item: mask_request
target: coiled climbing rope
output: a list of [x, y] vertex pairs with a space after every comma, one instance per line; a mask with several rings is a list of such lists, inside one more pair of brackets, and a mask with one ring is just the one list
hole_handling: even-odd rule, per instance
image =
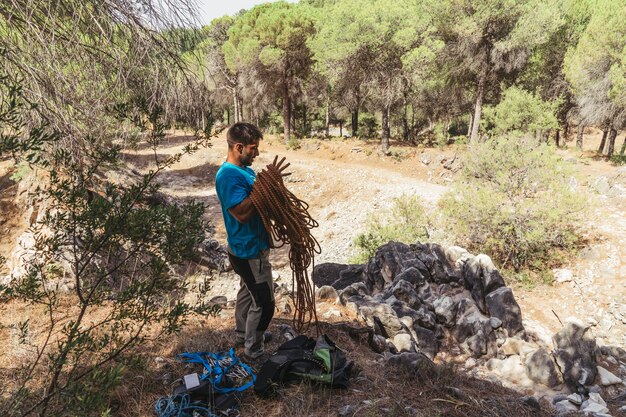
[[317, 227], [318, 223], [314, 220], [308, 212], [309, 205], [298, 198], [286, 188], [284, 184], [282, 171], [288, 164], [281, 169], [281, 165], [285, 158], [278, 163], [275, 157], [274, 162], [258, 173], [250, 197], [261, 218], [264, 225], [273, 242], [280, 242], [279, 247], [289, 243], [289, 258], [292, 271], [292, 284], [295, 290], [294, 328], [299, 332], [305, 330], [314, 321], [319, 334], [319, 327], [315, 305], [315, 293], [308, 272], [308, 268], [314, 265], [314, 255], [321, 253], [320, 245], [311, 233], [311, 229]]

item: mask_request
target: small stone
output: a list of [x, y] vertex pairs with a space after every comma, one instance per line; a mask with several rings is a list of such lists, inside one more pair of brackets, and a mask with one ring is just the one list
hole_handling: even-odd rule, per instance
[[335, 309], [330, 309], [324, 313], [322, 317], [325, 319], [336, 318], [342, 317], [342, 313], [339, 310]]
[[589, 387], [588, 391], [591, 393], [595, 393], [597, 394], [601, 393], [601, 387], [599, 385], [595, 384], [595, 385]]
[[576, 405], [580, 406], [583, 403], [582, 398], [580, 394], [572, 394], [567, 397], [567, 398], [570, 402]]
[[347, 405], [342, 407], [338, 410], [337, 415], [339, 417], [344, 417], [353, 416], [355, 412], [356, 411], [354, 406], [350, 405]]
[[588, 401], [591, 402], [599, 404], [603, 406], [604, 406], [608, 405], [606, 403], [600, 395], [599, 393], [590, 393], [589, 396]]
[[412, 407], [408, 406], [404, 408], [405, 413], [410, 416], [417, 416], [419, 412], [418, 411], [418, 410]]
[[607, 407], [597, 403], [593, 402], [589, 402], [586, 407], [581, 408], [581, 412], [582, 411], [586, 413], [608, 413], [609, 411]]
[[475, 367], [476, 367], [477, 364], [476, 359], [472, 358], [470, 358], [465, 361], [465, 365], [464, 365], [466, 369], [471, 369]]
[[567, 400], [563, 400], [561, 401], [556, 403], [555, 406], [556, 410], [558, 413], [562, 413], [573, 412], [578, 411], [578, 407]]
[[554, 273], [555, 282], [560, 283], [568, 282], [572, 281], [573, 277], [573, 273], [571, 270], [567, 269], [556, 269], [552, 272]]
[[395, 335], [393, 339], [393, 344], [399, 352], [409, 352], [413, 350], [414, 344], [412, 340], [411, 335], [404, 333], [400, 333]]
[[606, 386], [618, 384], [622, 384], [622, 380], [618, 377], [606, 369], [601, 366], [597, 366], [597, 370], [600, 378], [600, 383], [604, 386]]

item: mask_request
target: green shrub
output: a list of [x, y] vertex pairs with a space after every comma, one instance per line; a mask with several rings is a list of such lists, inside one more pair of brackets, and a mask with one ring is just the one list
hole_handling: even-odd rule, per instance
[[368, 113], [362, 113], [359, 115], [358, 128], [358, 133], [359, 137], [367, 138], [371, 138], [376, 137], [379, 127], [376, 117], [372, 114]]
[[470, 251], [487, 253], [504, 267], [511, 267], [517, 271], [523, 268], [537, 269], [554, 260], [560, 251], [572, 249], [579, 236], [578, 224], [584, 205], [584, 199], [568, 186], [568, 182], [573, 174], [572, 166], [558, 157], [550, 146], [526, 139], [504, 137], [477, 144], [471, 148], [465, 161], [464, 168], [452, 191], [444, 196], [440, 203], [447, 227], [456, 237], [460, 244], [464, 244]]
[[378, 248], [392, 240], [409, 244], [428, 237], [427, 218], [421, 200], [418, 196], [404, 195], [395, 199], [391, 207], [377, 212], [369, 216], [366, 223], [366, 231], [355, 238], [354, 243], [357, 253], [351, 262], [358, 263], [366, 262], [370, 257], [374, 256]]
[[496, 135], [512, 132], [519, 134], [522, 133], [529, 133], [533, 134], [537, 131], [544, 131], [558, 127], [558, 122], [555, 115], [560, 104], [559, 100], [548, 102], [544, 101], [537, 95], [514, 86], [507, 89], [503, 94], [502, 100], [494, 107], [485, 106], [481, 126], [484, 131], [490, 131]]
[[286, 144], [287, 149], [296, 150], [300, 149], [301, 145], [299, 140], [295, 135], [291, 135], [289, 139]]

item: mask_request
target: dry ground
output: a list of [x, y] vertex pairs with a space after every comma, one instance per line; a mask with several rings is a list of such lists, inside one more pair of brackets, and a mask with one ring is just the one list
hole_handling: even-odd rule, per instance
[[[289, 150], [276, 138], [268, 137], [262, 143], [260, 156], [252, 167], [259, 169], [272, 160], [275, 154], [286, 156], [293, 172], [288, 185], [293, 192], [311, 205], [310, 212], [321, 225], [313, 232], [323, 248], [316, 262], [347, 262], [352, 256], [352, 240], [362, 230], [367, 214], [389, 205], [392, 198], [407, 193], [420, 194], [427, 206], [436, 209], [436, 202], [445, 191], [453, 175], [442, 166], [442, 159], [451, 157], [461, 149], [416, 148], [392, 144], [393, 157], [380, 155], [377, 142], [342, 139], [303, 141], [300, 150]], [[241, 412], [243, 416], [288, 415], [334, 415], [340, 406], [354, 404], [357, 416], [408, 415], [407, 407], [415, 407], [421, 416], [536, 415], [516, 400], [518, 394], [487, 382], [472, 380], [445, 369], [432, 381], [418, 381], [403, 373], [391, 370], [382, 371], [364, 340], [352, 339], [334, 327], [336, 321], [353, 319], [347, 311], [341, 311], [342, 317], [327, 320], [322, 326], [358, 364], [362, 378], [348, 391], [326, 391], [308, 387], [291, 388], [278, 400], [245, 399]], [[560, 327], [559, 321], [569, 316], [596, 320], [598, 330], [606, 335], [604, 342], [625, 347], [623, 323], [603, 321], [614, 308], [623, 308], [626, 297], [626, 259], [623, 255], [626, 236], [626, 203], [588, 192], [593, 203], [589, 221], [590, 247], [564, 264], [574, 272], [574, 282], [528, 289], [517, 284], [515, 292], [526, 320], [537, 322], [552, 333]], [[167, 393], [172, 379], [181, 375], [184, 369], [172, 359], [175, 354], [184, 351], [226, 349], [232, 342], [232, 310], [224, 310], [219, 318], [194, 318], [189, 326], [177, 337], [136, 353], [143, 359], [143, 368], [132, 370], [116, 397], [114, 414], [123, 416], [152, 415], [152, 406], [156, 398]], [[216, 228], [216, 236], [224, 243], [223, 225], [214, 187], [215, 174], [225, 155], [225, 140], [223, 136], [213, 141], [213, 146], [186, 158], [161, 177], [163, 191], [182, 201], [191, 199], [204, 202], [208, 208], [206, 215]], [[13, 203], [18, 192], [18, 184], [9, 179], [11, 171], [9, 160], [0, 163], [0, 255], [8, 256], [27, 220], [23, 211]], [[613, 175], [617, 168], [592, 155], [600, 135], [593, 130], [586, 137], [586, 149], [582, 154], [572, 149], [572, 143], [563, 151], [564, 157], [576, 158], [583, 185], [601, 175]], [[27, 307], [15, 304], [0, 305], [0, 345], [14, 337], [10, 326], [34, 312]], [[139, 169], [146, 169], [151, 158], [149, 149], [126, 152], [124, 158]], [[274, 252], [272, 260], [281, 277], [278, 281], [291, 282], [286, 266], [286, 250]], [[189, 138], [176, 134], [158, 151], [163, 156], [180, 149]], [[9, 376], [15, 364], [5, 349], [0, 355], [0, 374]], [[448, 386], [461, 387], [469, 397], [459, 400], [447, 390]], [[276, 323], [289, 321], [290, 317], [283, 315], [272, 325], [276, 332]], [[425, 166], [422, 153], [428, 154], [431, 162]], [[233, 282], [228, 288], [234, 292], [237, 285]], [[275, 347], [281, 341], [278, 337], [270, 347]]]

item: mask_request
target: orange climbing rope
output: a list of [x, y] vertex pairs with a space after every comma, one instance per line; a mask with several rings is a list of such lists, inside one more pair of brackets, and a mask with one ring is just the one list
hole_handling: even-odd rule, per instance
[[259, 214], [268, 233], [274, 242], [280, 242], [279, 247], [289, 243], [289, 258], [292, 271], [292, 284], [295, 289], [294, 329], [299, 332], [306, 330], [313, 320], [319, 333], [319, 325], [317, 319], [314, 290], [308, 272], [308, 268], [314, 265], [314, 259], [315, 253], [321, 253], [320, 245], [311, 233], [311, 229], [318, 226], [317, 222], [312, 218], [308, 212], [309, 205], [298, 198], [285, 187], [283, 179], [282, 171], [288, 164], [280, 169], [285, 157], [276, 165], [277, 156], [273, 163], [269, 165], [258, 174], [250, 195], [252, 201]]

